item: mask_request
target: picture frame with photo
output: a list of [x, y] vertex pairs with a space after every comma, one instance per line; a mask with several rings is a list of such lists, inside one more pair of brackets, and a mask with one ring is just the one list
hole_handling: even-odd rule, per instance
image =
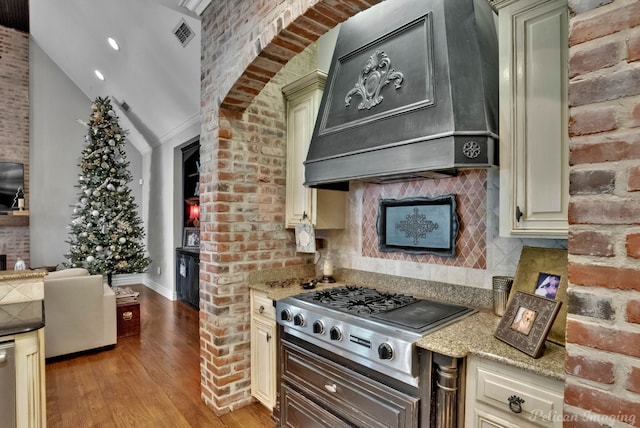
[[199, 248], [200, 244], [200, 236], [199, 238], [200, 229], [195, 227], [184, 227], [183, 233], [182, 246], [185, 248]]
[[494, 334], [496, 338], [508, 344], [534, 358], [538, 358], [542, 356], [546, 339], [563, 302], [532, 293], [517, 290], [511, 298]]
[[539, 272], [534, 294], [541, 295], [548, 298], [555, 300], [558, 292], [559, 286], [561, 279], [560, 275], [551, 274], [543, 272]]
[[567, 312], [567, 296], [568, 276], [567, 272], [568, 254], [567, 249], [535, 247], [523, 246], [510, 292], [510, 299], [517, 290], [545, 296], [555, 295], [554, 300], [561, 302], [561, 307], [548, 335], [547, 340], [565, 347], [565, 336]]

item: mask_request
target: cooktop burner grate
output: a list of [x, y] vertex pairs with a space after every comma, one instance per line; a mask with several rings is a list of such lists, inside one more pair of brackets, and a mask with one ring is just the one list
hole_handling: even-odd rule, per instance
[[298, 299], [320, 307], [332, 309], [354, 316], [394, 325], [410, 331], [423, 332], [434, 329], [451, 321], [458, 317], [471, 313], [472, 309], [466, 307], [423, 299], [419, 299], [409, 295], [381, 291], [365, 287], [345, 285], [323, 290], [308, 292], [296, 295], [293, 299]]
[[382, 292], [371, 288], [351, 286], [340, 286], [334, 288], [313, 292], [306, 293], [296, 296], [302, 300], [342, 311], [347, 313], [366, 314], [375, 314], [389, 311], [418, 301], [419, 300], [411, 296], [401, 294]]

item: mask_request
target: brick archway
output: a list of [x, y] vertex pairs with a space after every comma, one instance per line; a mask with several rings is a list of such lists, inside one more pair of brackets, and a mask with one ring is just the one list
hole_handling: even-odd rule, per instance
[[284, 203], [286, 148], [286, 127], [284, 101], [277, 80], [281, 69], [322, 35], [355, 14], [375, 4], [381, 0], [293, 0], [285, 2], [240, 2], [223, 0], [212, 3], [202, 17], [202, 57], [201, 90], [202, 94], [201, 171], [200, 332], [201, 397], [219, 415], [250, 403], [250, 336], [249, 289], [250, 273], [261, 270], [290, 267], [309, 263], [309, 257], [296, 254], [291, 232], [284, 229]]
[[[257, 55], [228, 92], [221, 104], [221, 108], [236, 111], [243, 111], [249, 106], [253, 99], [286, 63], [325, 33], [359, 12], [367, 9], [382, 0], [322, 0], [311, 6], [302, 13], [296, 17], [292, 16], [295, 11], [286, 11], [273, 22], [274, 27], [272, 37], [265, 46], [261, 45], [265, 42], [262, 37], [255, 41], [255, 48], [259, 51]], [[310, 4], [314, 1], [299, 1], [303, 4]]]

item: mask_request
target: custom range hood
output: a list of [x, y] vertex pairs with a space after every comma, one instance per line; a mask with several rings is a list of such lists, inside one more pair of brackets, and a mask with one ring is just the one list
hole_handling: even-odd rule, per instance
[[341, 25], [329, 73], [305, 164], [305, 185], [318, 188], [347, 190], [349, 180], [358, 180], [379, 183], [420, 178], [434, 178], [454, 175], [460, 168], [485, 168], [497, 164], [498, 48], [493, 12], [487, 0], [386, 0], [352, 18]]

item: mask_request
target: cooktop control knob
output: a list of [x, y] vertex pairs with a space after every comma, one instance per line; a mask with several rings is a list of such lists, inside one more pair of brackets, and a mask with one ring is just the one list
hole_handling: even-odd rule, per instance
[[291, 321], [293, 318], [291, 311], [288, 309], [284, 309], [283, 311], [282, 309], [280, 316], [282, 321]]
[[313, 332], [315, 334], [324, 334], [325, 329], [324, 324], [321, 320], [315, 320], [312, 326]]
[[382, 343], [378, 348], [378, 354], [380, 359], [385, 360], [389, 360], [393, 358], [393, 349], [390, 344], [386, 343]]
[[305, 321], [304, 316], [300, 313], [298, 313], [293, 317], [294, 325], [299, 326], [303, 326], [305, 325]]
[[342, 338], [342, 332], [340, 328], [336, 326], [335, 326], [330, 329], [330, 339], [336, 341], [340, 341]]

